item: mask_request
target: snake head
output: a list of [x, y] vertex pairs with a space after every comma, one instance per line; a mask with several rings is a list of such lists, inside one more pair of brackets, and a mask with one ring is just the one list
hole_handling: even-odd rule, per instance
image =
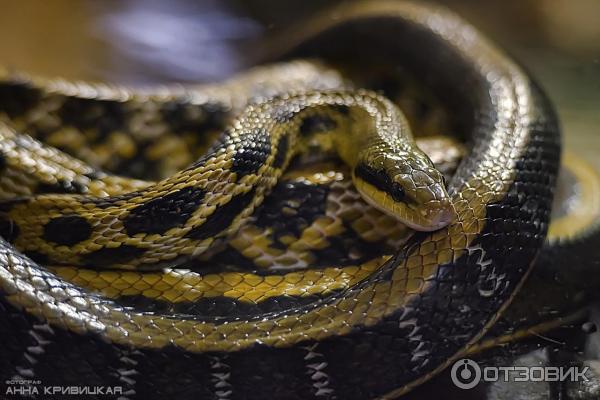
[[421, 231], [432, 231], [442, 228], [454, 220], [455, 212], [451, 199], [445, 187], [445, 181], [443, 176], [424, 153], [417, 149], [406, 152], [364, 154], [360, 157], [353, 171], [353, 178], [355, 186], [367, 202], [384, 212], [395, 217], [413, 229]]

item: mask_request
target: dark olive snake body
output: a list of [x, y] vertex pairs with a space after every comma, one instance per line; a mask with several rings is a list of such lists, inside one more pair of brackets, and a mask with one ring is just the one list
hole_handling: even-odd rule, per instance
[[[73, 372], [65, 381], [78, 382], [78, 371], [94, 371], [91, 381], [128, 387], [129, 398], [179, 395], [200, 398], [374, 398], [399, 396], [433, 376], [480, 339], [503, 312], [525, 280], [545, 239], [560, 153], [560, 137], [555, 114], [545, 96], [522, 69], [456, 15], [438, 7], [402, 2], [394, 3], [365, 3], [338, 9], [338, 21], [316, 18], [303, 25], [302, 31], [285, 36], [295, 55], [317, 57], [333, 61], [356, 59], [355, 51], [364, 51], [369, 62], [400, 64], [437, 94], [452, 118], [453, 128], [465, 136], [468, 152], [447, 185], [455, 215], [447, 227], [410, 236], [400, 230], [368, 227], [368, 218], [353, 226], [330, 221], [361, 220], [356, 215], [336, 217], [335, 205], [309, 217], [298, 232], [268, 213], [274, 203], [291, 217], [312, 211], [320, 202], [300, 201], [289, 193], [297, 187], [316, 198], [327, 197], [344, 180], [321, 176], [323, 183], [304, 182], [289, 175], [287, 187], [272, 189], [276, 198], [268, 202], [268, 189], [253, 189], [255, 179], [278, 180], [292, 155], [271, 151], [261, 162], [229, 176], [236, 163], [223, 152], [246, 138], [235, 134], [249, 124], [272, 133], [271, 150], [287, 138], [289, 147], [298, 139], [289, 133], [307, 123], [316, 133], [341, 127], [348, 116], [356, 119], [364, 111], [352, 111], [356, 102], [388, 110], [388, 101], [373, 93], [349, 91], [342, 79], [323, 84], [318, 95], [295, 94], [257, 100], [211, 150], [211, 164], [219, 167], [197, 173], [224, 175], [213, 184], [227, 183], [220, 196], [241, 196], [253, 190], [265, 191], [245, 203], [248, 215], [258, 206], [262, 216], [235, 236], [225, 265], [254, 260], [266, 270], [211, 270], [203, 259], [167, 271], [146, 273], [76, 269], [82, 254], [67, 255], [63, 266], [59, 255], [69, 251], [70, 229], [86, 209], [110, 208], [112, 199], [122, 205], [132, 200], [138, 207], [176, 192], [182, 195], [181, 209], [195, 193], [185, 172], [160, 182], [168, 188], [155, 196], [149, 183], [112, 176], [92, 167], [94, 155], [76, 154], [88, 164], [46, 148], [16, 132], [25, 125], [47, 142], [60, 141], [53, 121], [22, 113], [34, 104], [4, 109], [18, 130], [3, 127], [1, 150], [8, 155], [2, 185], [14, 192], [2, 198], [2, 234], [30, 254], [28, 258], [3, 239], [0, 246], [1, 317], [50, 340], [42, 351], [56, 356], [36, 364], [11, 353], [19, 375], [55, 380], [54, 369], [67, 368]], [[100, 88], [89, 97], [99, 97], [99, 111], [120, 115], [120, 123], [135, 132], [137, 124], [164, 129], [163, 124], [126, 118], [140, 108], [178, 109], [188, 123], [174, 144], [204, 123], [213, 127], [227, 126], [229, 110], [218, 108], [227, 101], [207, 103], [193, 111], [205, 98], [181, 91], [176, 96], [130, 95], [125, 89]], [[23, 230], [47, 214], [29, 203], [48, 198], [46, 212], [60, 219], [74, 211], [69, 222], [53, 231], [44, 219], [44, 233], [20, 238], [13, 221], [28, 221]], [[184, 234], [197, 228], [177, 220], [178, 212], [161, 229], [143, 212], [137, 220], [141, 236], [172, 243], [165, 231], [186, 226]], [[70, 111], [70, 127], [91, 127], [95, 119], [75, 118], [76, 105], [86, 103], [75, 90], [75, 100], [46, 101], [48, 116]], [[160, 260], [159, 253], [112, 261], [105, 251], [84, 267], [127, 266], [130, 260], [142, 260], [133, 267]], [[286, 265], [280, 248], [307, 242], [298, 252], [307, 265], [277, 271], [272, 265]], [[368, 244], [354, 248], [345, 261], [326, 251], [346, 244], [350, 234]], [[375, 55], [368, 45], [349, 48], [339, 39], [343, 32], [358, 43], [383, 42], [389, 52]], [[108, 124], [89, 132], [91, 141], [99, 130], [103, 140], [127, 141], [118, 128]], [[377, 259], [368, 243], [380, 243], [391, 232], [388, 242], [401, 246]], [[64, 247], [55, 253], [34, 241], [56, 238], [62, 234]], [[166, 261], [194, 253], [197, 242], [176, 247]], [[402, 117], [386, 111], [376, 124], [404, 124]], [[208, 104], [217, 109], [223, 122], [198, 115]], [[160, 148], [159, 141], [137, 137], [137, 148]], [[388, 182], [379, 174], [354, 169], [351, 174]], [[5, 334], [9, 348], [28, 350], [18, 339]], [[136, 242], [126, 241], [103, 248], [140, 248]], [[261, 130], [244, 149], [256, 148], [264, 138]], [[273, 241], [251, 247], [244, 236]], [[337, 260], [341, 264], [310, 267], [322, 260]], [[4, 85], [1, 99], [19, 88]], [[208, 161], [204, 157], [186, 170], [194, 171]], [[437, 193], [427, 200], [442, 203], [444, 193]], [[197, 237], [216, 237], [220, 231], [210, 230]], [[430, 186], [442, 177], [431, 169]], [[113, 226], [101, 217], [95, 226]], [[120, 230], [107, 242], [119, 242]], [[60, 351], [72, 347], [72, 358]], [[10, 163], [30, 157], [31, 163]], [[135, 370], [134, 378], [121, 373]], [[371, 214], [381, 222], [384, 214]], [[256, 174], [261, 167], [272, 172]], [[341, 141], [333, 147], [351, 146]], [[0, 372], [10, 369], [0, 362]], [[273, 53], [284, 52], [274, 44]], [[399, 154], [405, 149], [391, 146]]]

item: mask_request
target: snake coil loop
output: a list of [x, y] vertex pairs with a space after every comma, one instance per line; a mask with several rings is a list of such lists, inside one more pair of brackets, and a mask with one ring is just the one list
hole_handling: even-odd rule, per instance
[[[164, 382], [163, 372], [171, 377], [196, 370], [202, 395], [210, 398], [208, 371], [215, 362], [226, 364], [231, 372], [230, 390], [250, 398], [263, 398], [274, 393], [281, 398], [334, 397], [341, 398], [396, 397], [436, 374], [487, 331], [521, 286], [545, 237], [560, 153], [559, 134], [555, 114], [542, 92], [519, 67], [460, 18], [444, 9], [418, 3], [359, 3], [337, 9], [335, 21], [321, 16], [304, 24], [301, 31], [284, 36], [288, 52], [273, 44], [272, 53], [356, 60], [358, 51], [371, 63], [399, 63], [437, 92], [470, 144], [468, 153], [447, 186], [456, 215], [452, 223], [436, 231], [415, 233], [391, 258], [341, 289], [286, 305], [281, 298], [270, 309], [244, 309], [241, 302], [214, 315], [179, 312], [175, 307], [147, 310], [87, 290], [32, 260], [36, 255], [24, 255], [4, 240], [0, 240], [0, 287], [6, 303], [49, 324], [57, 337], [64, 337], [79, 347], [91, 342], [103, 363], [123, 356], [136, 358], [148, 381]], [[145, 184], [109, 178], [110, 184], [94, 184], [104, 191], [146, 188]], [[327, 360], [326, 380], [303, 370], [307, 359]], [[56, 153], [37, 152], [59, 170], [71, 162]], [[99, 178], [82, 163], [72, 173], [73, 181]], [[213, 161], [224, 171], [230, 171], [235, 162], [217, 152]], [[15, 200], [1, 212], [22, 208], [23, 216], [38, 211]], [[293, 102], [278, 109], [295, 113], [303, 106]], [[384, 43], [385, 54], [374, 54], [372, 43]], [[257, 134], [251, 138], [256, 152], [264, 138]], [[176, 178], [168, 189], [187, 190]], [[269, 163], [281, 167], [290, 161], [270, 158]], [[286, 118], [285, 114], [264, 116], [252, 114], [252, 118]], [[238, 166], [238, 173], [247, 173], [248, 165]], [[198, 238], [214, 237], [204, 232], [196, 232]], [[186, 190], [184, 199], [200, 194]], [[135, 222], [143, 225], [150, 211]], [[253, 106], [256, 110], [269, 111], [269, 106]], [[221, 279], [237, 279], [237, 274], [224, 275]], [[108, 253], [101, 253], [96, 260], [105, 261]], [[25, 149], [36, 145], [20, 142]], [[132, 96], [141, 104], [145, 98]], [[189, 250], [185, 245], [176, 252]]]

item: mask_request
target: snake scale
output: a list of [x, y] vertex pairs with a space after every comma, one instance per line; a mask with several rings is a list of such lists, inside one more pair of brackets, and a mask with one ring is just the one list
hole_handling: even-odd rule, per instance
[[[0, 91], [0, 107], [11, 125], [2, 126], [2, 184], [0, 262], [2, 324], [31, 332], [50, 361], [39, 362], [32, 356], [8, 360], [18, 366], [15, 375], [59, 383], [117, 385], [127, 387], [126, 397], [263, 398], [388, 398], [400, 396], [440, 372], [486, 333], [521, 287], [545, 239], [560, 156], [560, 139], [555, 113], [542, 91], [518, 65], [461, 19], [443, 8], [419, 3], [362, 3], [333, 10], [337, 18], [316, 17], [268, 46], [271, 57], [315, 57], [329, 62], [378, 63], [404, 68], [437, 95], [469, 149], [445, 186], [443, 177], [408, 136], [404, 115], [384, 96], [352, 87], [330, 70], [303, 71], [295, 82], [293, 67], [277, 65], [216, 86], [137, 93], [120, 87], [28, 79], [6, 72]], [[291, 171], [281, 178], [298, 147], [311, 157], [317, 141], [349, 164], [298, 177]], [[413, 233], [385, 214], [347, 193], [351, 178], [364, 199], [421, 231]], [[13, 335], [3, 335], [8, 347], [29, 351], [30, 344]], [[332, 204], [315, 213], [327, 196], [354, 210], [344, 216]], [[148, 180], [121, 178], [90, 165]], [[25, 132], [73, 154], [66, 154], [21, 133]], [[346, 249], [348, 234], [364, 245]], [[201, 156], [182, 148], [210, 148]], [[161, 157], [176, 149], [185, 157]], [[58, 381], [54, 370], [68, 371]], [[101, 152], [88, 152], [86, 141]], [[296, 214], [310, 215], [297, 224]], [[280, 81], [273, 72], [285, 68]], [[156, 162], [146, 169], [143, 158]], [[166, 140], [163, 134], [168, 131], [177, 133]]]

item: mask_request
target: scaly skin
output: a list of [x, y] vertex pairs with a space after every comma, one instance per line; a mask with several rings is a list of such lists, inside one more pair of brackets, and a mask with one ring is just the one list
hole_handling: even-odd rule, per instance
[[[431, 377], [477, 341], [503, 312], [523, 282], [545, 237], [559, 157], [559, 135], [554, 113], [541, 91], [516, 64], [478, 34], [472, 27], [444, 9], [417, 3], [388, 3], [360, 3], [335, 10], [337, 18], [320, 17], [302, 24], [302, 31], [283, 38], [300, 54], [343, 57], [349, 60], [401, 64], [432, 85], [472, 146], [449, 184], [449, 193], [457, 215], [450, 225], [435, 232], [414, 234], [389, 260], [341, 290], [300, 298], [276, 296], [248, 307], [246, 302], [215, 296], [201, 301], [192, 309], [181, 310], [173, 303], [142, 303], [132, 297], [115, 299], [90, 292], [57, 276], [3, 242], [0, 249], [0, 280], [5, 301], [48, 323], [76, 349], [93, 342], [95, 361], [105, 363], [117, 353], [134, 357], [146, 380], [161, 386], [166, 378], [175, 392], [185, 386], [198, 397], [211, 398], [220, 390], [210, 380], [212, 365], [220, 375], [223, 364], [228, 370], [227, 396], [245, 398], [370, 398], [399, 396]], [[265, 294], [264, 286], [277, 284], [273, 277], [256, 274], [248, 282]], [[144, 285], [125, 272], [116, 272], [128, 286]], [[156, 394], [140, 383], [135, 393]], [[217, 279], [236, 278], [223, 272]]]
[[247, 109], [222, 136], [214, 149], [186, 169], [162, 181], [124, 195], [98, 198], [74, 195], [39, 195], [5, 204], [3, 217], [11, 227], [12, 243], [21, 250], [46, 258], [50, 263], [85, 266], [95, 268], [147, 269], [176, 265], [206, 251], [215, 240], [233, 234], [265, 197], [296, 153], [297, 142], [311, 134], [328, 132], [340, 157], [352, 168], [355, 185], [366, 199], [413, 228], [424, 230], [436, 230], [448, 224], [453, 216], [453, 209], [442, 177], [425, 154], [415, 145], [404, 118], [390, 102], [372, 93], [318, 92], [275, 99]]

